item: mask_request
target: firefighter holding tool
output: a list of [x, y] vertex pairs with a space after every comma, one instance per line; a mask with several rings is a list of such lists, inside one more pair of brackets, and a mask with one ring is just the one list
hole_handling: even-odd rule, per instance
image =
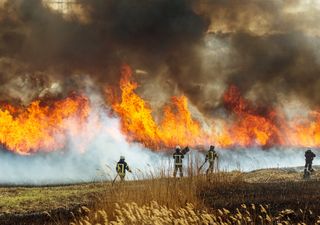
[[127, 163], [125, 161], [125, 157], [123, 156], [121, 156], [119, 161], [116, 166], [117, 175], [120, 177], [121, 181], [124, 181], [126, 173], [126, 171], [130, 172], [130, 173], [132, 172], [129, 167]]
[[201, 170], [204, 165], [208, 162], [209, 162], [209, 166], [207, 170], [206, 171], [207, 176], [209, 173], [213, 173], [214, 169], [214, 164], [217, 159], [218, 159], [218, 155], [215, 150], [215, 146], [211, 145], [208, 152], [207, 153], [205, 158], [205, 162], [200, 166], [199, 171]]
[[189, 153], [189, 148], [187, 147], [182, 150], [180, 146], [176, 146], [175, 153], [173, 154], [174, 164], [174, 176], [175, 178], [178, 171], [179, 170], [180, 177], [183, 177], [183, 171], [182, 169], [184, 156], [188, 151]]

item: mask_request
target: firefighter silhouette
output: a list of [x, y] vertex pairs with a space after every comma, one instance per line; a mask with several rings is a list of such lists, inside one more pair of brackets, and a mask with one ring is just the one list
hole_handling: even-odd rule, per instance
[[310, 149], [306, 151], [305, 154], [305, 162], [306, 160], [305, 169], [306, 169], [311, 172], [313, 172], [314, 171], [312, 167], [312, 164], [313, 160], [316, 156]]
[[174, 177], [176, 177], [177, 172], [179, 169], [180, 177], [183, 177], [182, 164], [182, 159], [184, 158], [184, 154], [181, 151], [181, 150], [180, 146], [176, 146], [176, 150], [174, 154], [173, 153], [174, 165]]
[[131, 171], [129, 167], [125, 161], [125, 157], [123, 156], [121, 156], [119, 161], [116, 166], [116, 170], [122, 182], [123, 180], [124, 182], [125, 174], [126, 176], [126, 171], [130, 172], [131, 174]]
[[209, 161], [209, 166], [207, 170], [206, 169], [206, 174], [211, 173], [213, 173], [214, 169], [214, 163], [216, 158], [218, 158], [218, 156], [214, 149], [215, 149], [215, 146], [211, 145], [209, 150], [206, 155], [205, 162]]

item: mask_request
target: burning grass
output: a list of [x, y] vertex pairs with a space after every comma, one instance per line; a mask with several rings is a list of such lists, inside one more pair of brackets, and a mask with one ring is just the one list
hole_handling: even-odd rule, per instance
[[154, 116], [154, 113], [150, 104], [138, 94], [137, 90], [139, 86], [137, 82], [133, 80], [133, 71], [128, 65], [124, 65], [121, 72], [120, 89], [118, 94], [115, 87], [107, 90], [107, 97], [113, 109], [120, 119], [121, 125], [121, 129], [129, 141], [138, 142], [152, 149], [159, 150], [172, 147], [178, 144], [194, 147], [211, 143], [224, 148], [245, 147], [247, 148], [259, 146], [265, 148], [282, 146], [285, 147], [312, 147], [317, 148], [320, 144], [320, 112], [316, 110], [310, 110], [304, 115], [287, 116], [282, 107], [278, 107], [264, 106], [245, 98], [238, 87], [234, 85], [229, 86], [222, 97], [221, 102], [225, 109], [225, 113], [223, 117], [208, 118], [204, 115], [197, 119], [190, 109], [187, 96], [173, 96], [168, 104], [164, 104], [162, 116], [158, 122]]

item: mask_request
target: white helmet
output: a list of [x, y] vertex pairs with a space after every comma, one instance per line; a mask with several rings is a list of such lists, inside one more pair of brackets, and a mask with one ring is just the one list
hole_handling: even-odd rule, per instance
[[125, 157], [124, 156], [120, 156], [120, 160], [125, 160]]
[[180, 149], [182, 148], [178, 145], [177, 144], [176, 149]]

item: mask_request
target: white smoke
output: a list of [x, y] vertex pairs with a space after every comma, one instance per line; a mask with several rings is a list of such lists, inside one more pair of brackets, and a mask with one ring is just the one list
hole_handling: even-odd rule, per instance
[[[288, 148], [273, 148], [264, 150], [257, 148], [250, 149], [240, 149], [234, 150], [222, 149], [217, 151], [220, 156], [220, 169], [228, 171], [233, 170], [249, 171], [266, 168], [272, 168], [295, 167], [305, 166], [305, 159], [304, 154], [307, 148], [296, 149]], [[318, 157], [320, 154], [319, 149], [313, 150], [313, 151]], [[317, 156], [314, 161], [314, 165], [318, 163]]]
[[[160, 156], [145, 149], [138, 144], [129, 144], [121, 133], [119, 127], [118, 119], [110, 118], [105, 115], [102, 122], [103, 130], [109, 130], [110, 132], [102, 132], [97, 135], [86, 145], [85, 149], [77, 149], [77, 142], [83, 142], [83, 140], [71, 139], [64, 150], [51, 153], [38, 154], [30, 156], [21, 156], [2, 151], [0, 154], [0, 184], [46, 184], [86, 182], [112, 179], [115, 174], [114, 170], [116, 163], [121, 155], [125, 156], [129, 165], [133, 168], [143, 170], [147, 163], [151, 164], [160, 160]], [[86, 132], [90, 135], [90, 132], [95, 132], [87, 128]]]
[[[100, 96], [90, 93], [91, 101], [94, 106], [87, 123], [82, 129], [80, 137], [70, 136], [67, 144], [63, 150], [50, 153], [45, 153], [26, 156], [21, 156], [10, 153], [4, 150], [0, 152], [0, 183], [11, 185], [36, 185], [59, 184], [112, 180], [115, 176], [115, 169], [116, 163], [121, 155], [125, 156], [127, 163], [134, 172], [126, 177], [129, 179], [145, 179], [151, 176], [168, 175], [172, 175], [172, 155], [173, 151], [154, 152], [145, 148], [141, 144], [135, 143], [128, 143], [125, 136], [121, 134], [119, 119], [110, 117], [107, 109], [98, 106], [102, 106]], [[307, 149], [278, 149], [274, 148], [269, 150], [253, 149], [241, 149], [235, 150], [221, 149], [217, 149], [219, 156], [219, 169], [227, 171], [236, 170], [247, 171], [264, 168], [304, 166], [304, 151]], [[203, 162], [205, 153], [192, 149], [185, 158], [184, 166], [186, 172], [189, 160], [196, 159], [199, 165]], [[75, 121], [67, 121], [69, 126], [74, 126]], [[315, 153], [319, 155], [320, 151], [316, 149]], [[101, 125], [97, 129], [97, 122]]]

